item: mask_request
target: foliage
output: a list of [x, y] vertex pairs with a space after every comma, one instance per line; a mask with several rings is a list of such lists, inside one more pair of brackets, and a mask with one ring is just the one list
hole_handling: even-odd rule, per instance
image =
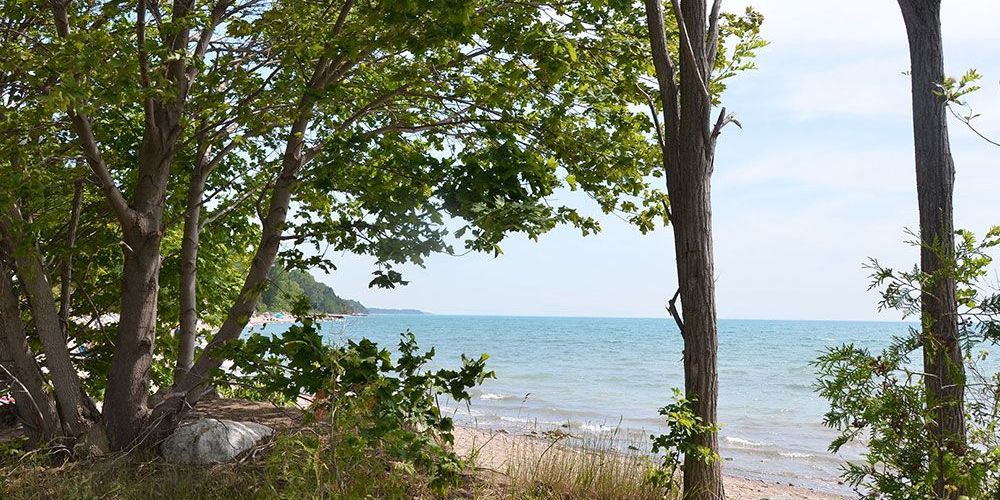
[[268, 276], [268, 287], [262, 295], [261, 300], [261, 307], [267, 311], [290, 311], [295, 301], [299, 296], [307, 297], [313, 313], [340, 314], [366, 313], [367, 309], [357, 301], [341, 298], [328, 286], [317, 281], [306, 271], [285, 269], [279, 265], [275, 265]]
[[697, 436], [717, 432], [717, 427], [705, 423], [695, 412], [694, 401], [685, 397], [680, 390], [675, 388], [672, 402], [659, 410], [659, 414], [665, 418], [669, 431], [665, 434], [649, 436], [652, 440], [652, 453], [661, 454], [659, 464], [647, 471], [646, 480], [655, 486], [669, 493], [681, 488], [677, 478], [677, 472], [684, 459], [691, 458], [708, 462], [720, 460], [718, 454], [708, 447], [698, 445], [695, 440]]
[[[332, 430], [326, 442], [312, 442], [312, 450], [330, 454], [329, 462], [335, 470], [352, 462], [350, 457], [381, 457], [417, 468], [428, 478], [431, 486], [440, 490], [457, 483], [463, 462], [448, 448], [454, 442], [452, 418], [443, 415], [438, 404], [438, 397], [446, 397], [458, 403], [468, 403], [471, 397], [468, 391], [495, 374], [485, 369], [486, 355], [473, 359], [462, 356], [462, 365], [458, 370], [446, 369], [429, 370], [426, 366], [434, 357], [434, 350], [420, 353], [414, 333], [402, 333], [395, 361], [388, 349], [381, 348], [369, 339], [350, 340], [344, 345], [331, 345], [324, 342], [317, 324], [310, 318], [304, 317], [281, 336], [267, 336], [256, 334], [227, 346], [235, 375], [220, 375], [220, 383], [233, 382], [255, 388], [265, 395], [276, 395], [295, 402], [301, 397], [312, 398], [310, 412], [315, 419], [328, 422]], [[308, 305], [300, 301], [298, 313]]]
[[847, 463], [843, 478], [869, 499], [885, 497], [912, 499], [933, 497], [935, 482], [942, 478], [952, 491], [961, 491], [975, 498], [994, 498], [1000, 495], [1000, 438], [997, 433], [1000, 407], [1000, 373], [986, 373], [988, 348], [995, 347], [1000, 339], [1000, 291], [986, 280], [992, 260], [989, 251], [1000, 244], [1000, 227], [993, 227], [979, 243], [969, 231], [959, 231], [954, 253], [934, 249], [944, 264], [938, 273], [928, 275], [915, 268], [909, 271], [896, 271], [871, 260], [872, 287], [881, 291], [880, 309], [897, 309], [907, 317], [920, 314], [920, 289], [936, 280], [952, 278], [958, 283], [959, 330], [967, 371], [965, 408], [969, 440], [967, 448], [957, 450], [933, 439], [926, 429], [934, 423], [937, 407], [926, 395], [919, 363], [912, 358], [923, 346], [921, 329], [911, 328], [908, 335], [893, 338], [888, 348], [879, 353], [851, 344], [831, 348], [815, 362], [819, 375], [816, 390], [831, 403], [824, 423], [840, 432], [829, 448], [835, 453], [849, 442], [862, 441], [867, 443], [864, 461]]

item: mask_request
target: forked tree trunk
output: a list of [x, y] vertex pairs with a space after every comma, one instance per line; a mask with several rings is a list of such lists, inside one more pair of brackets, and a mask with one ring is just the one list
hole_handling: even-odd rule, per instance
[[305, 132], [309, 124], [314, 104], [312, 98], [302, 98], [299, 113], [288, 134], [281, 169], [271, 194], [267, 213], [262, 223], [261, 239], [239, 295], [221, 326], [183, 379], [174, 384], [170, 391], [154, 408], [150, 419], [154, 426], [150, 430], [152, 438], [160, 438], [175, 427], [186, 408], [193, 407], [204, 394], [206, 382], [211, 373], [222, 365], [223, 360], [213, 355], [213, 349], [237, 338], [242, 332], [256, 308], [266, 283], [268, 272], [273, 265], [279, 249], [297, 176], [304, 163]]
[[[942, 255], [951, 256], [954, 250], [953, 196], [955, 171], [949, 143], [946, 102], [938, 93], [938, 86], [944, 82], [943, 45], [940, 18], [940, 0], [899, 0], [908, 36], [911, 65], [912, 112], [921, 241], [921, 272], [933, 275], [949, 264], [942, 261]], [[945, 278], [935, 280], [921, 291], [925, 382], [929, 403], [936, 408], [937, 419], [931, 430], [936, 440], [955, 453], [963, 453], [966, 445], [966, 427], [964, 417], [964, 395], [965, 373], [958, 335], [956, 289], [955, 278], [947, 272]], [[939, 474], [934, 493], [940, 497], [956, 496], [957, 492], [946, 492], [943, 474]]]
[[[714, 279], [714, 258], [712, 241], [711, 178], [714, 158], [715, 138], [725, 123], [721, 114], [713, 130], [711, 119], [711, 100], [707, 85], [711, 77], [713, 44], [716, 40], [719, 2], [709, 12], [703, 0], [689, 0], [673, 4], [681, 38], [679, 75], [669, 54], [661, 0], [646, 0], [646, 12], [654, 63], [663, 107], [664, 126], [662, 147], [674, 237], [678, 283], [682, 304], [684, 349], [685, 397], [694, 401], [694, 411], [706, 425], [717, 426], [718, 375], [717, 370], [718, 339]], [[720, 460], [697, 456], [686, 456], [682, 467], [684, 498], [714, 500], [725, 498]], [[716, 432], [705, 432], [694, 437], [694, 444], [718, 454], [718, 441]]]

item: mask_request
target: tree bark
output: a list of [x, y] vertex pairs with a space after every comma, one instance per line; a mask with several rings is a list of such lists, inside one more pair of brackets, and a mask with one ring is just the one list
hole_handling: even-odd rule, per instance
[[6, 262], [0, 257], [0, 364], [3, 368], [1, 376], [11, 376], [15, 378], [12, 384], [12, 389], [17, 407], [18, 417], [28, 432], [29, 440], [32, 444], [44, 443], [57, 435], [61, 426], [54, 402], [49, 393], [44, 389], [45, 381], [40, 368], [28, 345], [16, 294], [13, 288]]
[[136, 227], [126, 232], [124, 240], [126, 244], [121, 297], [121, 309], [112, 364], [108, 376], [103, 413], [112, 448], [121, 449], [132, 443], [137, 437], [147, 413], [147, 400], [149, 392], [149, 378], [155, 338], [160, 260], [160, 243], [162, 236], [159, 230], [160, 220], [154, 216], [142, 217]]
[[198, 319], [197, 296], [197, 261], [200, 242], [200, 214], [206, 180], [206, 169], [199, 163], [193, 170], [187, 196], [187, 210], [185, 214], [181, 251], [180, 300], [180, 324], [178, 334], [178, 351], [174, 379], [175, 385], [183, 380], [193, 364]]
[[61, 267], [60, 288], [60, 319], [68, 336], [68, 330], [69, 318], [71, 311], [72, 288], [71, 284], [72, 278], [72, 255], [75, 245], [82, 207], [84, 180], [79, 178], [74, 185], [74, 198], [72, 203], [71, 216], [66, 239], [66, 248]]
[[11, 225], [24, 223], [17, 207], [12, 207], [0, 219], [0, 231], [9, 244], [15, 270], [30, 307], [35, 326], [45, 352], [45, 364], [50, 374], [64, 430], [69, 436], [81, 436], [88, 431], [95, 416], [89, 411], [90, 405], [85, 403], [80, 380], [69, 354], [51, 285], [40, 255], [33, 242], [25, 241], [19, 236], [23, 231]]
[[[681, 38], [680, 42], [679, 73], [668, 51], [663, 20], [663, 8], [660, 0], [646, 0], [646, 13], [653, 59], [663, 107], [664, 125], [663, 158], [670, 204], [670, 222], [673, 227], [678, 281], [683, 309], [684, 368], [686, 397], [694, 402], [694, 411], [704, 424], [716, 427], [718, 388], [717, 358], [718, 344], [712, 236], [711, 182], [714, 154], [714, 137], [719, 131], [711, 129], [711, 100], [707, 85], [711, 77], [711, 56], [715, 51], [719, 1], [715, 3], [710, 14], [703, 0], [674, 1], [673, 6]], [[720, 460], [686, 455], [683, 464], [683, 494], [686, 499], [723, 499], [724, 493]], [[718, 441], [716, 432], [707, 432], [694, 437], [694, 443], [718, 455]]]
[[[937, 91], [945, 79], [940, 14], [940, 0], [899, 0], [907, 33], [911, 64], [912, 113], [921, 244], [921, 272], [933, 276], [947, 267], [955, 246], [953, 215], [953, 198], [955, 169], [950, 150], [946, 104]], [[966, 445], [966, 426], [964, 418], [964, 394], [965, 374], [958, 333], [958, 317], [956, 297], [956, 283], [953, 273], [945, 271], [940, 279], [935, 279], [921, 291], [925, 384], [929, 402], [935, 409], [937, 417], [931, 431], [935, 438], [953, 452], [963, 453]], [[943, 474], [939, 474], [934, 493], [940, 497], [954, 497], [958, 493], [946, 491]]]
[[262, 222], [261, 241], [256, 251], [239, 296], [234, 303], [221, 326], [183, 379], [174, 385], [154, 409], [151, 416], [151, 435], [158, 438], [175, 427], [186, 409], [194, 406], [204, 394], [204, 385], [212, 371], [220, 367], [223, 360], [212, 355], [213, 348], [238, 338], [254, 313], [266, 283], [268, 272], [272, 267], [278, 252], [297, 175], [304, 163], [305, 132], [310, 120], [314, 104], [312, 98], [304, 97], [300, 104], [299, 113], [289, 132], [279, 174], [271, 194], [268, 211]]
[[[176, 94], [165, 99], [146, 98], [144, 105], [145, 128], [139, 151], [139, 164], [136, 190], [130, 207], [131, 219], [122, 221], [123, 238], [125, 243], [121, 309], [114, 354], [107, 384], [104, 411], [104, 418], [112, 449], [122, 449], [136, 442], [148, 416], [149, 376], [154, 348], [163, 225], [163, 210], [171, 168], [184, 127], [182, 117], [190, 83], [187, 57], [175, 57], [165, 64], [165, 74], [175, 88]], [[173, 53], [186, 53], [190, 35], [189, 16], [194, 0], [179, 0], [173, 3], [171, 17], [177, 26], [165, 44]], [[140, 43], [140, 76], [148, 86], [148, 61]], [[140, 1], [138, 15], [144, 19], [143, 5]]]

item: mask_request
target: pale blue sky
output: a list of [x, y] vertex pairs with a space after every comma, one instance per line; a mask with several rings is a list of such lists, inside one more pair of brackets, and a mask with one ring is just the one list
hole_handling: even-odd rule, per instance
[[[870, 255], [891, 264], [908, 266], [917, 260], [916, 250], [902, 244], [904, 227], [917, 227], [909, 106], [908, 57], [904, 27], [895, 0], [726, 0], [725, 10], [739, 11], [749, 2], [765, 14], [764, 36], [772, 43], [760, 54], [758, 70], [733, 80], [723, 102], [743, 123], [743, 130], [727, 128], [720, 141], [713, 188], [719, 316], [725, 318], [798, 319], [897, 319], [896, 315], [876, 314], [874, 293], [866, 292], [868, 280], [862, 264]], [[585, 238], [570, 228], [558, 228], [534, 243], [520, 236], [507, 239], [501, 258], [479, 255], [431, 257], [424, 268], [404, 267], [410, 285], [389, 291], [368, 288], [371, 260], [351, 255], [335, 256], [339, 271], [318, 277], [341, 294], [370, 306], [415, 308], [442, 314], [617, 316], [664, 316], [663, 304], [677, 287], [670, 228], [644, 236], [614, 217], [602, 217], [603, 233]], [[1000, 137], [1000, 7], [998, 0], [945, 0], [944, 19], [947, 73], [956, 76], [973, 66], [984, 75], [983, 90], [968, 100], [982, 116], [977, 126], [995, 137]], [[956, 225], [980, 233], [1000, 220], [1000, 148], [986, 144], [957, 122], [951, 124], [952, 146], [957, 168]]]

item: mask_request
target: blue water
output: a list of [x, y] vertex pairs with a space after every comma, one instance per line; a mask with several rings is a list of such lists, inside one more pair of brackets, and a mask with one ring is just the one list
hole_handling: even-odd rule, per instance
[[[323, 333], [333, 341], [364, 337], [394, 347], [401, 331], [413, 330], [422, 348], [436, 348], [435, 366], [457, 366], [460, 354], [490, 354], [488, 365], [498, 376], [475, 392], [471, 406], [454, 409], [456, 420], [465, 424], [518, 431], [563, 428], [576, 436], [619, 427], [630, 430], [640, 439], [664, 428], [656, 410], [670, 400], [672, 387], [682, 387], [681, 337], [670, 319], [405, 315], [373, 315], [323, 323]], [[719, 408], [721, 453], [728, 473], [839, 491], [847, 491], [837, 480], [843, 460], [857, 458], [860, 448], [847, 449], [841, 457], [826, 451], [835, 434], [821, 425], [827, 406], [811, 389], [816, 377], [811, 362], [827, 347], [849, 342], [876, 350], [883, 348], [894, 334], [906, 333], [906, 323], [861, 322], [723, 320], [719, 324], [719, 361], [720, 387]], [[270, 324], [262, 330], [275, 334], [288, 326], [284, 324]]]

